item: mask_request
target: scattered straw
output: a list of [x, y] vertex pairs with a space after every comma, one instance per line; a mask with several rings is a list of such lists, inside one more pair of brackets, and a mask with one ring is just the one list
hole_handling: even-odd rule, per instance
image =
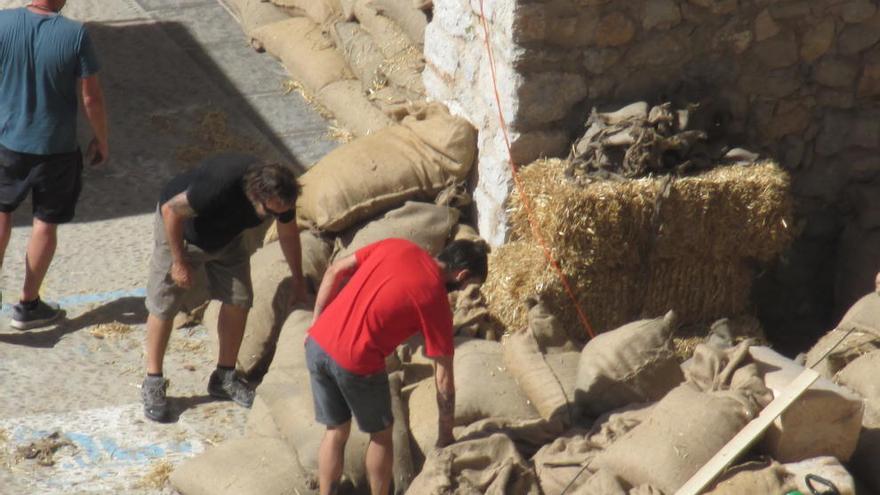
[[164, 459], [153, 464], [149, 472], [135, 484], [135, 488], [143, 489], [160, 490], [165, 487], [171, 474], [175, 467], [169, 462]]
[[94, 338], [103, 339], [123, 336], [132, 332], [134, 328], [128, 325], [115, 321], [114, 322], [97, 325], [89, 330], [89, 332]]
[[198, 352], [202, 351], [205, 347], [205, 343], [201, 341], [189, 339], [172, 339], [173, 344], [172, 345], [175, 350], [181, 351], [189, 353]]
[[324, 118], [330, 120], [334, 118], [332, 112], [318, 102], [316, 98], [301, 82], [293, 80], [288, 80], [283, 83], [283, 88], [284, 94], [289, 94], [296, 91], [316, 112]]
[[7, 430], [0, 428], [0, 446], [2, 446], [8, 442], [9, 438], [9, 436]]
[[350, 131], [346, 129], [339, 127], [336, 125], [329, 125], [326, 133], [326, 137], [330, 140], [335, 141], [341, 143], [347, 143], [352, 141], [356, 136]]
[[191, 164], [199, 162], [218, 152], [233, 151], [249, 152], [260, 155], [264, 151], [262, 146], [249, 139], [240, 136], [229, 129], [227, 113], [220, 111], [208, 111], [199, 118], [199, 123], [196, 128], [190, 131], [190, 135], [196, 144], [178, 147], [175, 157], [181, 162]]
[[55, 463], [54, 456], [57, 451], [64, 447], [77, 447], [73, 443], [59, 432], [56, 431], [41, 439], [22, 446], [17, 447], [16, 451], [19, 457], [26, 459], [36, 459], [37, 463], [42, 466], [53, 466]]

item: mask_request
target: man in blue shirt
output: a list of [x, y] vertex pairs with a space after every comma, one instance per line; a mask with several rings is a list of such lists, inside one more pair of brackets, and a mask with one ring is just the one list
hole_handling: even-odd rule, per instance
[[40, 301], [39, 290], [53, 257], [57, 242], [57, 225], [71, 221], [80, 192], [83, 157], [76, 141], [77, 92], [81, 93], [84, 109], [95, 135], [87, 150], [87, 161], [96, 165], [105, 162], [108, 156], [107, 126], [103, 95], [97, 74], [99, 65], [90, 37], [82, 24], [65, 18], [59, 14], [67, 0], [34, 0], [27, 7], [0, 11], [0, 264], [11, 236], [12, 214], [32, 191], [33, 229], [27, 248], [25, 279], [20, 302], [13, 307], [12, 326], [21, 330], [42, 326], [61, 316], [59, 306]]

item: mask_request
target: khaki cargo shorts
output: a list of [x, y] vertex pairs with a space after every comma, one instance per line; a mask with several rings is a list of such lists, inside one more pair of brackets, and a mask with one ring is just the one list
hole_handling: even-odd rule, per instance
[[207, 291], [211, 298], [235, 306], [250, 308], [253, 300], [253, 290], [250, 271], [250, 254], [245, 245], [242, 234], [227, 245], [217, 251], [207, 252], [196, 246], [184, 241], [185, 257], [193, 270], [193, 287], [189, 290], [181, 288], [175, 284], [171, 277], [172, 255], [167, 241], [162, 217], [158, 210], [154, 220], [154, 236], [155, 244], [151, 259], [146, 299], [146, 307], [150, 314], [165, 320], [172, 319], [182, 307], [188, 291], [193, 292], [206, 289], [200, 285], [207, 284]]

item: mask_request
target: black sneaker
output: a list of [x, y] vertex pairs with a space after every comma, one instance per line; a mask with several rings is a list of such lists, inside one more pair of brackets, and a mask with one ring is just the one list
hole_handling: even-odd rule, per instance
[[163, 422], [167, 420], [168, 414], [168, 406], [166, 398], [166, 391], [168, 384], [168, 380], [161, 376], [148, 376], [145, 377], [142, 386], [141, 393], [144, 405], [144, 414], [148, 419], [159, 422]]
[[11, 327], [21, 330], [26, 330], [45, 326], [61, 317], [64, 313], [56, 303], [46, 303], [39, 298], [34, 309], [27, 309], [25, 305], [21, 302], [13, 306]]
[[254, 391], [250, 389], [244, 381], [237, 374], [235, 370], [228, 370], [216, 369], [209, 378], [208, 391], [211, 396], [218, 399], [227, 400], [231, 400], [240, 405], [247, 408], [251, 408], [254, 398]]

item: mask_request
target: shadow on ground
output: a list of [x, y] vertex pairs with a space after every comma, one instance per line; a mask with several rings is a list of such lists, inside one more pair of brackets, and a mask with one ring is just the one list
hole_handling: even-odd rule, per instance
[[[110, 133], [111, 160], [107, 165], [94, 168], [86, 166], [83, 192], [74, 222], [81, 223], [153, 212], [161, 188], [169, 179], [213, 152], [228, 151], [251, 152], [266, 159], [290, 164], [302, 171], [300, 163], [271, 131], [270, 127], [205, 51], [199, 49], [199, 43], [183, 24], [171, 22], [129, 21], [87, 24], [102, 64], [101, 79], [106, 99]], [[30, 225], [31, 206], [29, 202], [19, 209], [15, 218], [15, 226]], [[79, 141], [83, 146], [91, 137], [91, 131], [80, 110]]]
[[128, 325], [139, 325], [144, 323], [147, 317], [147, 312], [144, 305], [144, 299], [137, 297], [123, 297], [94, 308], [72, 319], [64, 319], [57, 324], [46, 329], [38, 329], [26, 331], [19, 331], [10, 328], [8, 333], [0, 334], [0, 343], [40, 348], [54, 348], [64, 336], [92, 326], [116, 322]]

